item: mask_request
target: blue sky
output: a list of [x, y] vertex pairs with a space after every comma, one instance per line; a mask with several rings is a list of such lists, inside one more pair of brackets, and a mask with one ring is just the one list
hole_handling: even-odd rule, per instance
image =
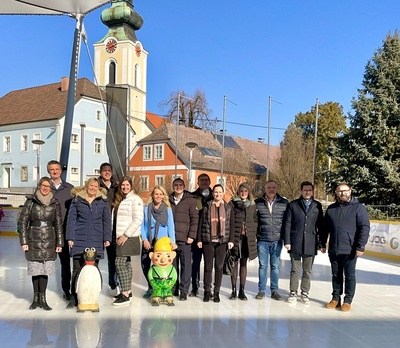
[[[268, 96], [273, 97], [271, 112], [271, 144], [278, 145], [282, 138], [284, 130], [299, 112], [308, 112], [318, 97], [321, 104], [332, 100], [342, 105], [346, 114], [350, 111], [351, 99], [355, 97], [362, 81], [365, 65], [389, 32], [393, 33], [400, 25], [400, 2], [396, 0], [335, 0], [288, 0], [284, 1], [256, 0], [247, 1], [231, 0], [174, 1], [156, 0], [134, 0], [135, 9], [144, 19], [144, 25], [136, 34], [148, 53], [147, 110], [159, 114], [165, 114], [166, 110], [159, 109], [159, 104], [177, 90], [184, 90], [189, 96], [199, 89], [205, 91], [209, 106], [213, 111], [212, 117], [222, 120], [224, 95], [237, 105], [228, 102], [226, 111], [227, 133], [256, 140], [260, 137], [267, 139]], [[59, 81], [60, 77], [69, 75], [73, 34], [75, 21], [67, 17], [37, 16], [0, 16], [0, 32], [2, 39], [0, 97], [11, 91]], [[93, 43], [99, 41], [108, 30], [100, 20], [101, 8], [89, 14], [85, 19], [85, 26], [88, 34], [90, 54], [93, 60]], [[79, 75], [94, 80], [86, 48], [82, 46]], [[253, 127], [232, 124], [228, 122], [257, 125]]]

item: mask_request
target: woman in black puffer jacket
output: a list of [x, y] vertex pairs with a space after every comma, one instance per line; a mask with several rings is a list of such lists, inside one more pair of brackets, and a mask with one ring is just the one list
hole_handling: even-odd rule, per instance
[[254, 260], [257, 256], [256, 237], [257, 223], [256, 206], [249, 185], [245, 183], [241, 183], [237, 189], [236, 196], [232, 198], [231, 203], [233, 207], [234, 219], [234, 243], [233, 252], [237, 259], [236, 259], [234, 271], [231, 277], [232, 291], [230, 299], [233, 300], [237, 298], [236, 284], [238, 276], [238, 265], [240, 261], [240, 285], [238, 297], [242, 300], [247, 300], [244, 290], [247, 274], [247, 259]]
[[46, 300], [46, 291], [48, 280], [48, 275], [55, 275], [55, 261], [57, 253], [61, 252], [63, 245], [62, 216], [60, 205], [51, 192], [51, 182], [48, 177], [44, 177], [39, 180], [37, 191], [32, 196], [28, 197], [21, 212], [18, 222], [18, 227], [21, 247], [25, 252], [25, 256], [28, 262], [28, 275], [32, 276], [32, 280], [34, 292], [34, 299], [29, 309], [33, 310], [40, 307], [46, 310], [51, 310]]

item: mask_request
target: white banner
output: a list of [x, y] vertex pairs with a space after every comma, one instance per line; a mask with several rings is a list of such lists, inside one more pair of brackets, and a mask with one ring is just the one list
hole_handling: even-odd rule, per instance
[[381, 222], [371, 221], [371, 228], [369, 237], [368, 242], [366, 246], [366, 250], [396, 256], [400, 256], [400, 223], [392, 222]]

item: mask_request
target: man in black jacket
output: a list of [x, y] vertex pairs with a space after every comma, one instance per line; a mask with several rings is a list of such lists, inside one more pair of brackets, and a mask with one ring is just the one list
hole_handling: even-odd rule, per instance
[[[370, 231], [370, 222], [366, 208], [356, 198], [351, 195], [351, 188], [349, 184], [343, 183], [338, 185], [335, 192], [336, 196], [336, 202], [330, 205], [325, 214], [324, 223], [325, 227], [321, 236], [321, 251], [326, 252], [326, 244], [329, 236], [329, 258], [331, 263], [333, 292], [332, 293], [332, 300], [326, 304], [326, 308], [330, 309], [339, 308], [343, 311], [348, 312], [351, 308], [351, 304], [355, 293], [356, 283], [356, 262], [358, 257], [363, 255]], [[343, 293], [343, 279], [344, 281], [344, 301], [341, 306], [341, 297]]]
[[[100, 187], [107, 189], [107, 197], [108, 203], [111, 209], [116, 193], [118, 189], [118, 184], [114, 181], [113, 176], [113, 169], [111, 164], [105, 162], [100, 165], [100, 175], [99, 179]], [[118, 285], [117, 280], [115, 265], [116, 253], [116, 240], [115, 231], [113, 228], [112, 239], [110, 246], [106, 247], [108, 263], [109, 285], [112, 290], [115, 290]]]
[[278, 291], [278, 287], [280, 268], [280, 256], [282, 248], [282, 222], [288, 201], [277, 193], [278, 186], [276, 180], [268, 180], [265, 185], [265, 194], [255, 200], [258, 220], [257, 237], [257, 251], [259, 262], [259, 274], [258, 293], [255, 298], [260, 300], [264, 298], [266, 289], [268, 263], [270, 263], [270, 282], [271, 298], [275, 300], [283, 300]]
[[321, 203], [313, 199], [314, 191], [314, 185], [310, 182], [306, 181], [301, 183], [301, 197], [288, 204], [283, 222], [283, 229], [284, 245], [290, 254], [291, 261], [290, 284], [290, 293], [288, 298], [288, 302], [292, 303], [297, 301], [297, 294], [301, 269], [302, 269], [302, 275], [300, 287], [301, 291], [301, 301], [306, 304], [311, 303], [308, 296], [310, 288], [312, 268], [319, 244], [318, 235], [322, 230], [323, 224], [323, 212]]
[[173, 262], [178, 274], [178, 278], [175, 286], [176, 288], [175, 295], [178, 295], [178, 288], [180, 291], [179, 301], [183, 301], [187, 300], [189, 290], [191, 274], [191, 246], [197, 235], [198, 219], [198, 209], [194, 196], [185, 190], [185, 186], [184, 181], [180, 178], [178, 178], [173, 181], [173, 188], [174, 192], [169, 197], [173, 213], [175, 228], [175, 235], [177, 247], [177, 255]]
[[60, 204], [63, 221], [64, 241], [64, 245], [61, 252], [58, 254], [60, 259], [61, 267], [61, 284], [63, 291], [63, 297], [69, 302], [71, 298], [70, 292], [71, 286], [71, 262], [68, 243], [65, 236], [67, 216], [68, 210], [72, 200], [71, 191], [73, 185], [67, 182], [63, 182], [61, 179], [62, 168], [60, 163], [56, 160], [52, 160], [47, 163], [47, 171], [51, 179], [51, 192]]
[[[209, 201], [213, 199], [212, 194], [212, 190], [210, 187], [211, 181], [209, 175], [205, 173], [203, 173], [198, 176], [198, 188], [192, 193], [195, 197], [199, 214], [201, 214], [201, 210], [205, 204]], [[197, 241], [192, 243], [192, 275], [191, 273], [192, 281], [192, 290], [189, 295], [191, 297], [197, 296], [200, 282], [200, 266], [203, 253], [202, 249], [198, 248]]]

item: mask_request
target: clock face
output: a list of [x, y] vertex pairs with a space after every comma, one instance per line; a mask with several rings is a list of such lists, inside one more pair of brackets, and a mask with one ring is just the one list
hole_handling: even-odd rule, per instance
[[136, 44], [135, 50], [136, 52], [136, 54], [139, 58], [141, 54], [141, 48], [140, 44]]
[[112, 53], [115, 52], [116, 48], [117, 48], [117, 44], [116, 40], [112, 39], [111, 39], [107, 41], [105, 48], [108, 53]]

